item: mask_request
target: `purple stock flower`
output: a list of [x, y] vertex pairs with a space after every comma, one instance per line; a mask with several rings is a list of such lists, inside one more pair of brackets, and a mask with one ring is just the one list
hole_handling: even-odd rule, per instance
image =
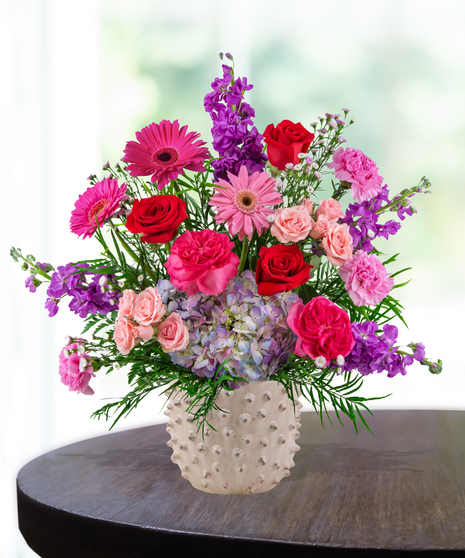
[[378, 223], [379, 217], [376, 213], [385, 203], [389, 203], [389, 191], [386, 185], [380, 191], [377, 196], [370, 200], [349, 204], [346, 214], [340, 221], [349, 225], [349, 229], [353, 240], [354, 251], [360, 249], [369, 253], [374, 249], [373, 245], [371, 241], [376, 238], [382, 236], [386, 238], [390, 235], [396, 234], [400, 228], [400, 224], [392, 220], [383, 225]]
[[406, 367], [410, 365], [414, 362], [414, 357], [400, 353], [395, 345], [398, 335], [398, 330], [396, 326], [386, 324], [383, 327], [383, 334], [377, 335], [378, 325], [372, 321], [368, 321], [364, 323], [352, 323], [352, 330], [355, 340], [355, 344], [353, 349], [349, 355], [345, 358], [343, 369], [346, 371], [356, 370], [363, 375], [386, 371], [388, 372], [388, 377], [393, 377], [399, 373], [405, 375], [407, 371]]
[[[42, 283], [36, 276], [37, 272], [31, 266], [32, 273], [25, 281], [25, 286], [31, 291], [29, 292], [35, 293], [37, 289]], [[52, 264], [37, 262], [36, 261], [35, 266], [39, 268], [46, 273], [54, 268], [50, 265]], [[25, 269], [29, 268], [26, 263]]]
[[213, 121], [212, 134], [213, 139], [212, 146], [219, 153], [220, 159], [213, 161], [212, 166], [214, 170], [214, 182], [221, 178], [228, 180], [227, 171], [237, 175], [241, 167], [245, 166], [250, 174], [257, 171], [263, 171], [267, 158], [263, 151], [263, 137], [253, 125], [252, 119], [255, 115], [254, 109], [243, 100], [245, 92], [250, 90], [253, 86], [247, 82], [247, 78], [238, 78], [234, 80], [232, 67], [223, 64], [223, 78], [217, 78], [211, 84], [213, 91], [207, 94], [204, 99], [205, 110], [209, 113]]
[[[95, 314], [99, 313], [105, 315], [114, 310], [117, 302], [121, 294], [119, 291], [108, 291], [101, 283], [101, 278], [106, 277], [104, 283], [115, 282], [115, 275], [93, 274], [86, 274], [85, 270], [90, 266], [85, 263], [77, 265], [70, 263], [65, 266], [58, 267], [56, 272], [52, 276], [51, 281], [47, 291], [48, 298], [44, 307], [49, 311], [49, 316], [52, 317], [58, 312], [58, 304], [61, 298], [66, 295], [72, 297], [68, 307], [75, 313], [84, 319], [89, 314]], [[91, 275], [91, 280], [87, 277]]]

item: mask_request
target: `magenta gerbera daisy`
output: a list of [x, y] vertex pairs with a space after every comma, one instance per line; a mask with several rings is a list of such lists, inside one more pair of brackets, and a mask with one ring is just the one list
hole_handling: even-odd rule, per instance
[[128, 168], [131, 176], [146, 176], [151, 175], [151, 181], [158, 183], [159, 191], [171, 180], [175, 180], [179, 174], [184, 174], [184, 169], [200, 172], [205, 170], [203, 163], [210, 155], [207, 148], [202, 147], [206, 142], [199, 140], [193, 141], [200, 137], [200, 133], [192, 132], [187, 133], [187, 125], [180, 128], [177, 119], [173, 123], [164, 120], [159, 124], [153, 123], [136, 133], [137, 141], [128, 141], [125, 148], [125, 155], [122, 160], [129, 163]]
[[119, 188], [117, 179], [109, 179], [107, 178], [90, 187], [81, 195], [75, 203], [75, 209], [71, 212], [70, 227], [71, 231], [84, 238], [92, 236], [97, 228], [97, 220], [99, 227], [119, 209], [126, 192], [126, 184], [123, 183]]
[[246, 234], [251, 241], [254, 229], [261, 236], [263, 229], [268, 229], [271, 224], [267, 218], [274, 210], [264, 206], [274, 206], [280, 204], [283, 200], [275, 186], [276, 180], [265, 172], [256, 172], [249, 176], [246, 167], [241, 166], [238, 177], [227, 172], [229, 183], [220, 178], [219, 182], [215, 183], [218, 187], [209, 204], [216, 207], [218, 211], [215, 219], [217, 223], [228, 222], [228, 229], [231, 235], [238, 234], [239, 240], [243, 239]]

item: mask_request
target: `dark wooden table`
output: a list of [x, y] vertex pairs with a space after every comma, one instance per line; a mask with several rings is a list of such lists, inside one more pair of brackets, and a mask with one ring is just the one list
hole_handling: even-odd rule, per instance
[[364, 431], [357, 437], [351, 425], [321, 428], [318, 415], [304, 412], [295, 469], [276, 488], [263, 494], [224, 496], [212, 495], [195, 490], [170, 460], [171, 449], [165, 446], [168, 436], [162, 425], [115, 433], [70, 445], [39, 457], [22, 468], [18, 476], [18, 504], [20, 529], [29, 546], [44, 558], [182, 557], [191, 558], [303, 557], [446, 556], [465, 556], [465, 411], [377, 411], [370, 425], [376, 436]]

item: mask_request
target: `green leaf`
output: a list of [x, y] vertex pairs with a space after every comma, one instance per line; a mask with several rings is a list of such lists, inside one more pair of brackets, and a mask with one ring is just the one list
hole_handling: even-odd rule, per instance
[[318, 296], [318, 293], [316, 289], [312, 286], [308, 284], [304, 284], [299, 288], [298, 292], [298, 296], [301, 298], [304, 305], [308, 303], [309, 301]]

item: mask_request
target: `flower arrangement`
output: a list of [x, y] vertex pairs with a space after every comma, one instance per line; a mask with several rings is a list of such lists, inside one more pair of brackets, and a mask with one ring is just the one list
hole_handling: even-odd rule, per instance
[[[215, 79], [203, 103], [212, 120], [213, 156], [198, 135], [176, 121], [153, 123], [136, 133], [136, 141], [128, 141], [120, 163], [103, 167], [107, 177], [89, 176], [90, 185], [76, 202], [70, 218], [70, 231], [84, 238], [95, 237], [102, 246], [101, 258], [54, 267], [12, 247], [11, 256], [30, 272], [25, 285], [32, 292], [48, 281], [45, 309], [54, 317], [67, 297], [70, 309], [85, 321], [81, 335], [67, 338], [59, 357], [59, 376], [69, 390], [88, 395], [95, 393], [90, 385], [96, 374], [113, 372], [126, 365], [130, 392], [96, 411], [93, 416], [119, 419], [132, 411], [149, 392], [164, 385], [166, 393], [176, 388], [186, 393], [199, 428], [204, 425], [221, 389], [234, 390], [249, 382], [271, 379], [281, 383], [294, 402], [298, 392], [311, 401], [322, 419], [328, 405], [349, 417], [355, 425], [369, 429], [362, 413], [370, 399], [354, 395], [371, 373], [404, 374], [415, 359], [435, 374], [441, 373], [442, 363], [426, 359], [424, 344], [417, 342], [401, 348], [397, 343], [398, 328], [389, 322], [402, 316], [402, 307], [392, 292], [407, 283], [396, 283], [396, 277], [408, 270], [387, 271], [397, 256], [386, 257], [373, 246], [377, 238], [397, 234], [405, 217], [416, 213], [410, 198], [429, 191], [430, 182], [424, 177], [418, 185], [391, 196], [374, 162], [358, 149], [344, 146], [348, 109], [342, 109], [343, 115], [326, 113], [307, 128], [287, 120], [267, 126], [262, 135], [253, 124], [254, 110], [244, 99], [251, 87], [246, 78], [235, 77], [233, 58], [227, 53], [222, 77]], [[330, 175], [331, 195], [321, 195], [325, 175]], [[353, 198], [345, 209], [340, 201], [347, 193]]]

